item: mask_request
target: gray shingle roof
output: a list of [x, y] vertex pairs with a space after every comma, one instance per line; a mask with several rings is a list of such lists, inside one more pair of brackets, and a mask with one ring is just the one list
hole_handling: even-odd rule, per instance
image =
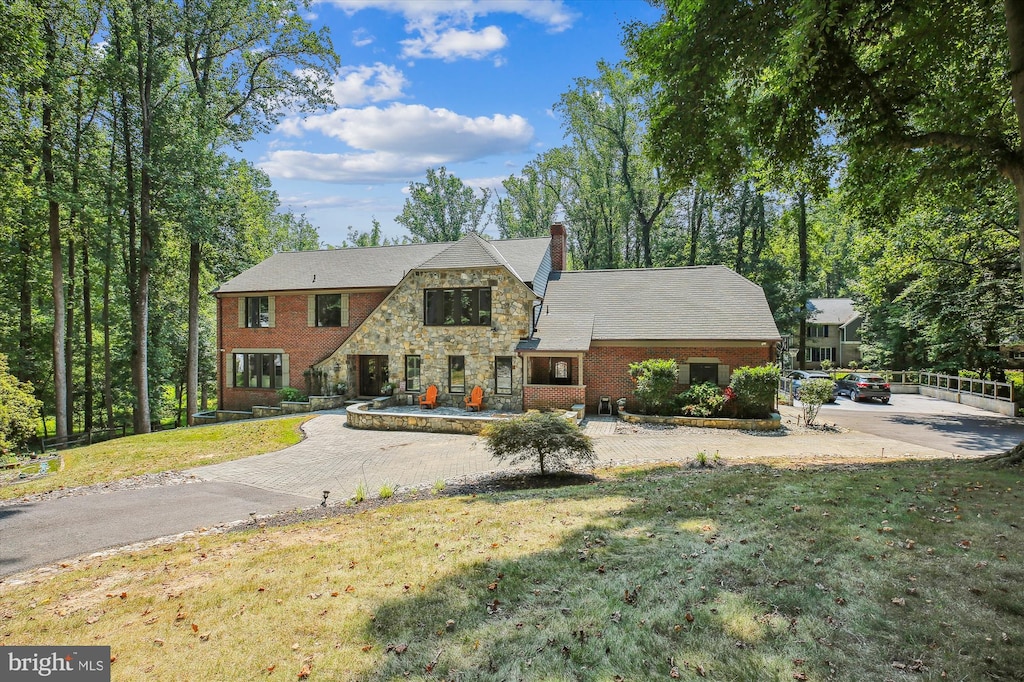
[[449, 245], [441, 252], [420, 264], [417, 269], [429, 270], [460, 269], [501, 266], [507, 267], [518, 276], [514, 269], [494, 246], [474, 233], [470, 233], [460, 240]]
[[214, 293], [239, 293], [300, 290], [321, 290], [376, 287], [394, 287], [411, 269], [421, 269], [430, 261], [455, 246], [465, 245], [452, 253], [453, 263], [456, 255], [465, 256], [463, 263], [452, 267], [474, 267], [501, 264], [509, 268], [525, 282], [533, 282], [548, 251], [550, 241], [549, 237], [489, 242], [471, 234], [458, 242], [428, 243], [389, 246], [278, 253], [226, 282], [216, 289]]
[[853, 300], [849, 298], [816, 298], [808, 300], [809, 315], [808, 320], [817, 324], [833, 324], [844, 325], [861, 315], [854, 308]]
[[542, 310], [537, 330], [531, 339], [522, 341], [518, 346], [518, 350], [547, 352], [566, 351], [584, 351], [590, 348], [594, 324], [594, 314], [585, 312], [566, 312], [560, 315], [545, 314]]
[[[587, 313], [593, 316], [592, 341], [689, 340], [775, 341], [781, 338], [762, 289], [745, 278], [722, 266], [698, 266], [681, 268], [552, 272], [534, 337], [539, 340], [538, 349], [583, 350], [590, 346], [580, 344], [580, 335], [571, 323]], [[522, 345], [522, 350], [534, 350]]]

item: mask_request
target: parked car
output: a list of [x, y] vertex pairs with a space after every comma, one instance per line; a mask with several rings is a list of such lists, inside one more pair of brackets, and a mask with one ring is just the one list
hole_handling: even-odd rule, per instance
[[849, 396], [852, 400], [857, 401], [864, 399], [877, 399], [884, 403], [888, 403], [891, 395], [890, 385], [883, 377], [874, 374], [860, 373], [851, 373], [838, 380], [837, 385], [839, 393]]
[[[788, 375], [792, 382], [792, 395], [793, 399], [798, 399], [800, 386], [802, 382], [810, 379], [821, 379], [832, 380], [830, 375], [827, 372], [815, 370], [791, 370]], [[833, 394], [831, 402], [835, 402], [838, 395], [838, 385], [833, 390]]]

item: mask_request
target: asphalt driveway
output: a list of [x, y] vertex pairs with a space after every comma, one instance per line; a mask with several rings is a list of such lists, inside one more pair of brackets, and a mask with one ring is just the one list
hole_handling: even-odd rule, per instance
[[889, 404], [872, 401], [856, 402], [841, 396], [835, 404], [822, 406], [820, 419], [831, 422], [843, 427], [909, 444], [918, 444], [950, 453], [969, 455], [986, 455], [1004, 452], [1024, 440], [1024, 420], [917, 394], [893, 394]]

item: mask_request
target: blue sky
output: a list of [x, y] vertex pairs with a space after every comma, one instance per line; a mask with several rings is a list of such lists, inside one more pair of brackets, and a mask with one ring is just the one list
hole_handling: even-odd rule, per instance
[[366, 232], [375, 216], [389, 237], [406, 234], [392, 219], [401, 212], [409, 182], [425, 180], [425, 168], [443, 166], [472, 186], [500, 189], [500, 182], [547, 149], [563, 143], [561, 127], [550, 109], [578, 77], [595, 77], [597, 61], [619, 62], [623, 57], [622, 24], [636, 20], [654, 22], [660, 13], [640, 0], [322, 0], [311, 7], [313, 26], [328, 26], [342, 65], [332, 84], [338, 107], [314, 116], [286, 116], [278, 127], [242, 148], [245, 156], [268, 173], [284, 207], [307, 216], [327, 244], [341, 244], [350, 226]]

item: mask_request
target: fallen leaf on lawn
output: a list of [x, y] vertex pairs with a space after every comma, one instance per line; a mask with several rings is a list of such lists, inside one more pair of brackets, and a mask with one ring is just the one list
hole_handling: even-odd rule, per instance
[[496, 590], [498, 586], [498, 582], [496, 581], [491, 583], [490, 583], [487, 588], [488, 590], [492, 591]]
[[305, 679], [309, 677], [311, 673], [311, 666], [308, 664], [304, 664], [300, 670], [298, 674], [298, 679]]
[[369, 652], [373, 647], [373, 645], [365, 645], [361, 647], [361, 651], [365, 652]]
[[153, 640], [153, 643], [158, 646], [162, 646], [164, 644], [164, 640], [159, 638]]
[[126, 592], [122, 592], [121, 594], [120, 592], [119, 598], [123, 600], [124, 599], [126, 599], [128, 595], [127, 594]]
[[971, 544], [972, 543], [968, 540], [962, 540], [957, 543], [956, 542], [956, 546], [962, 549], [966, 549], [970, 548]]
[[198, 625], [194, 623], [193, 622], [191, 626], [193, 633], [198, 632]]
[[207, 641], [210, 639], [211, 633], [209, 632], [205, 632], [207, 633], [202, 633], [200, 636], [200, 640], [203, 641]]
[[793, 679], [803, 681], [809, 680], [806, 674], [802, 672], [798, 672], [793, 674]]
[[334, 591], [332, 592], [331, 593], [331, 597], [337, 597], [339, 596], [339, 592], [338, 591]]
[[272, 673], [276, 668], [276, 663], [275, 665], [271, 665], [266, 668], [267, 672], [271, 672]]
[[678, 667], [673, 666], [670, 670], [669, 673], [670, 678], [671, 678], [675, 679], [680, 677], [680, 673]]
[[685, 620], [689, 623], [691, 623], [694, 621], [694, 617], [691, 612], [686, 612], [685, 616]]
[[344, 591], [347, 593], [353, 593], [355, 590], [354, 586], [350, 585], [347, 585]]
[[95, 617], [90, 617], [86, 619], [86, 623], [91, 625], [95, 623], [99, 620], [99, 616], [93, 616]]
[[892, 603], [898, 606], [905, 606], [906, 602], [905, 598], [899, 597], [895, 597], [891, 599], [891, 603]]

